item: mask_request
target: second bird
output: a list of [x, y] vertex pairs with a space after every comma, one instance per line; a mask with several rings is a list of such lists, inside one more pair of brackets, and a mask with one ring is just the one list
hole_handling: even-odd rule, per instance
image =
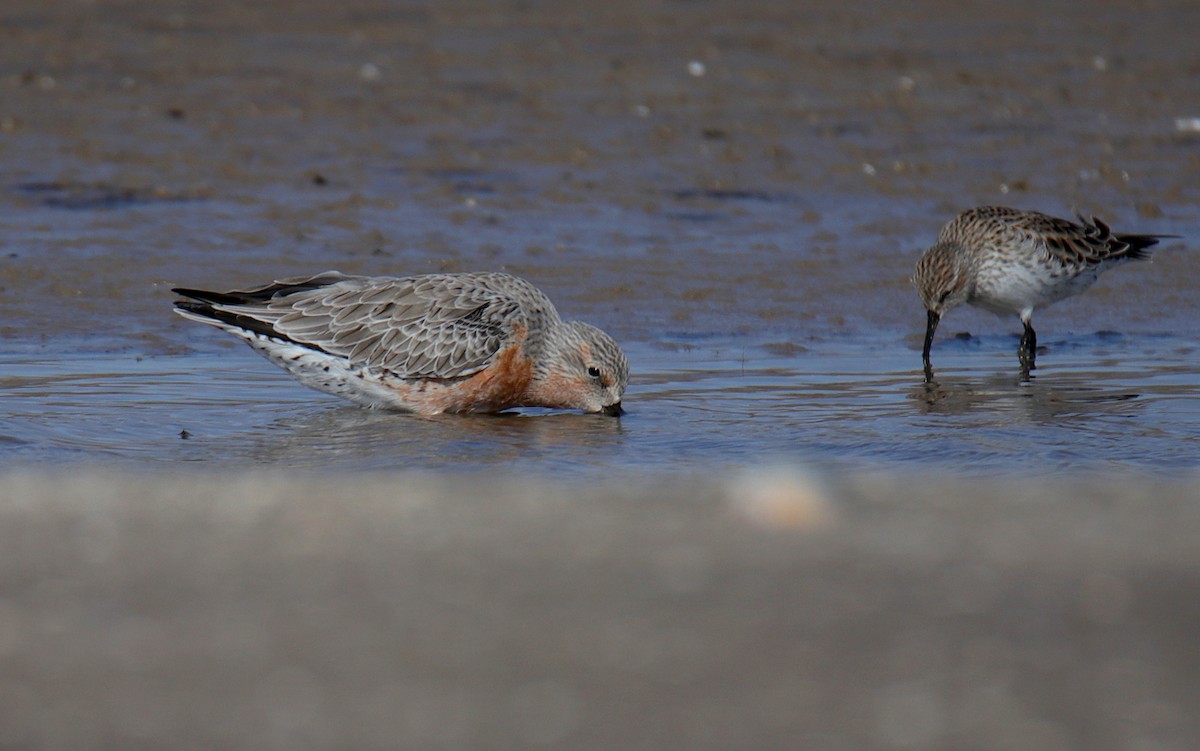
[[941, 318], [952, 308], [965, 303], [1002, 315], [1017, 314], [1025, 327], [1018, 351], [1023, 375], [1035, 367], [1036, 335], [1031, 322], [1034, 309], [1080, 293], [1092, 285], [1103, 271], [1125, 262], [1150, 258], [1147, 249], [1169, 235], [1115, 234], [1101, 220], [1080, 218], [1077, 223], [1036, 212], [1003, 207], [987, 206], [967, 210], [942, 227], [935, 245], [924, 252], [917, 264], [913, 282], [928, 313], [923, 355], [926, 379], [932, 378], [930, 352], [934, 335]]

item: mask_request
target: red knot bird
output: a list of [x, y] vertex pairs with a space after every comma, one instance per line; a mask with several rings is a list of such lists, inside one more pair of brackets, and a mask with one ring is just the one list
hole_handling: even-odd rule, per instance
[[243, 338], [253, 349], [306, 385], [371, 408], [389, 408], [429, 415], [444, 413], [490, 413], [521, 406], [573, 409], [616, 416], [622, 414], [621, 398], [628, 382], [628, 367], [624, 353], [612, 338], [591, 324], [561, 320], [551, 301], [528, 281], [503, 273], [430, 274], [398, 278], [353, 276], [331, 271], [313, 276], [287, 279], [245, 291], [216, 292], [178, 287], [172, 291], [192, 299], [176, 301], [176, 313]]
[[1125, 262], [1150, 258], [1149, 248], [1168, 235], [1114, 234], [1106, 224], [1094, 217], [1090, 221], [1079, 216], [1079, 224], [1036, 212], [988, 205], [965, 211], [941, 228], [936, 244], [924, 252], [917, 264], [913, 282], [927, 311], [927, 327], [922, 356], [927, 380], [932, 378], [930, 350], [939, 320], [951, 309], [965, 302], [1001, 315], [1017, 314], [1025, 329], [1018, 349], [1023, 377], [1036, 366], [1036, 335], [1031, 322], [1034, 309], [1083, 292], [1107, 269]]

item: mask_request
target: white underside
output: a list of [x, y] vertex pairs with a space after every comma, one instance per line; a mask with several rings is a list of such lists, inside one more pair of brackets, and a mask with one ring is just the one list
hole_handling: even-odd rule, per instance
[[286, 370], [303, 385], [329, 394], [347, 399], [369, 408], [412, 410], [412, 406], [401, 400], [396, 391], [388, 387], [380, 377], [361, 367], [354, 368], [345, 360], [289, 342], [247, 332], [242, 334], [250, 346], [273, 363]]
[[980, 269], [972, 295], [968, 303], [1000, 315], [1017, 315], [1027, 321], [1034, 310], [1083, 292], [1095, 282], [1101, 272], [1102, 266], [1087, 267], [1079, 271], [1064, 269], [1053, 271], [1043, 263], [1030, 259], [1027, 263], [998, 266], [989, 265]]
[[266, 336], [181, 310], [176, 310], [184, 317], [219, 328], [246, 341], [250, 347], [270, 361], [288, 372], [302, 384], [325, 393], [347, 399], [368, 408], [414, 411], [414, 407], [401, 399], [396, 391], [386, 384], [387, 376], [380, 376], [364, 368], [351, 366], [348, 361], [289, 341]]

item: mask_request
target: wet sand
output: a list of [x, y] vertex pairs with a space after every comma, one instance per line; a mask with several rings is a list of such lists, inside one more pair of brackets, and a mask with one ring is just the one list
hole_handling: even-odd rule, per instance
[[[918, 347], [923, 315], [907, 282], [916, 255], [946, 220], [968, 205], [999, 202], [1068, 215], [1076, 209], [1100, 215], [1119, 228], [1200, 236], [1200, 136], [1177, 124], [1200, 114], [1200, 56], [1187, 30], [1200, 26], [1200, 7], [1188, 2], [957, 5], [953, 3], [873, 4], [852, 10], [839, 3], [510, 4], [454, 2], [400, 8], [374, 0], [241, 3], [48, 3], [6, 2], [0, 62], [0, 145], [5, 339], [68, 337], [106, 346], [176, 352], [197, 335], [166, 313], [171, 285], [224, 287], [328, 268], [376, 274], [501, 267], [534, 278], [565, 309], [625, 338], [656, 339], [663, 329], [747, 334], [784, 344], [881, 331]], [[1082, 332], [1192, 330], [1200, 261], [1176, 242], [1154, 264], [1123, 268], [1086, 296], [1045, 313], [1045, 324]], [[950, 329], [992, 332], [1013, 328], [985, 314], [964, 311]], [[1152, 287], [1162, 307], [1126, 304]]]

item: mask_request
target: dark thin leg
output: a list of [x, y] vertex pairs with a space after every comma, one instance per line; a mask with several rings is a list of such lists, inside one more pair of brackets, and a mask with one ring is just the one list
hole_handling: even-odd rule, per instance
[[924, 373], [926, 382], [932, 382], [934, 376], [931, 363], [931, 348], [936, 330], [940, 321], [940, 315], [930, 309], [927, 313], [927, 327], [923, 351], [923, 357]]
[[1035, 364], [1037, 344], [1036, 334], [1031, 324], [1031, 321], [1023, 321], [1024, 327], [1024, 333], [1020, 342], [1019, 349], [1019, 357], [1023, 371], [1027, 374], [1029, 370], [1037, 369]]

